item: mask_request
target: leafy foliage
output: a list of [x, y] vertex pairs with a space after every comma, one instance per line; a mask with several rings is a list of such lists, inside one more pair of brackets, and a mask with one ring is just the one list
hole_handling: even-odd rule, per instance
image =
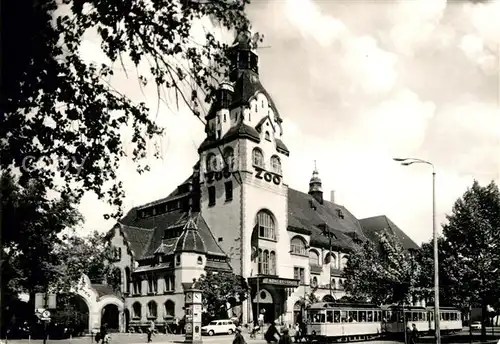
[[[85, 191], [91, 190], [117, 208], [115, 216], [120, 216], [123, 194], [122, 184], [116, 174], [120, 159], [127, 156], [120, 135], [123, 128], [128, 126], [133, 129], [132, 139], [127, 144], [133, 147], [132, 157], [141, 173], [149, 168], [144, 163], [147, 140], [162, 135], [163, 131], [151, 118], [150, 110], [144, 103], [136, 104], [111, 86], [108, 80], [114, 74], [117, 63], [128, 74], [123, 62], [126, 58], [132, 62], [139, 82], [143, 86], [149, 82], [157, 86], [158, 102], [169, 91], [175, 92], [177, 103], [179, 98], [199, 117], [199, 105], [213, 95], [215, 81], [227, 70], [226, 45], [209, 32], [201, 39], [195, 36], [194, 26], [203, 18], [209, 18], [215, 24], [227, 30], [241, 29], [249, 24], [243, 10], [247, 1], [145, 0], [110, 1], [106, 0], [63, 0], [29, 1], [7, 0], [2, 3], [2, 31], [7, 33], [3, 40], [3, 77], [2, 108], [4, 115], [0, 126], [1, 146], [0, 169], [13, 166], [21, 171], [20, 185], [27, 188], [32, 180], [37, 180], [38, 189], [56, 190], [68, 197], [80, 198]], [[95, 29], [101, 40], [100, 48], [109, 61], [103, 64], [89, 63], [82, 59], [79, 52], [85, 35]], [[56, 182], [62, 178], [62, 186]]]
[[446, 284], [441, 284], [447, 287], [442, 289], [448, 299], [458, 306], [466, 304], [479, 305], [483, 308], [483, 314], [485, 316], [487, 305], [498, 306], [500, 297], [498, 286], [500, 282], [500, 193], [497, 185], [493, 182], [486, 186], [481, 186], [475, 180], [473, 184], [455, 203], [452, 210], [452, 214], [447, 216], [448, 223], [443, 226], [442, 260], [440, 265], [444, 267], [441, 272]]
[[59, 264], [57, 268], [57, 289], [63, 291], [68, 291], [68, 288], [75, 287], [83, 274], [86, 274], [92, 283], [101, 283], [105, 282], [110, 285], [116, 290], [119, 290], [120, 278], [120, 274], [116, 275], [112, 262], [114, 258], [114, 253], [111, 247], [105, 239], [106, 234], [94, 232], [86, 237], [81, 237], [76, 235], [66, 236], [64, 241], [57, 247], [57, 253], [59, 257]]
[[349, 257], [344, 273], [346, 280], [344, 284], [346, 292], [356, 299], [359, 300], [369, 301], [378, 304], [388, 304], [406, 302], [410, 301], [411, 296], [416, 296], [424, 292], [417, 286], [420, 273], [420, 266], [414, 254], [403, 247], [394, 235], [384, 230], [379, 236], [379, 241], [377, 245], [369, 240], [357, 246], [353, 253]]
[[302, 307], [306, 308], [315, 303], [320, 302], [320, 301], [316, 294], [315, 294], [318, 289], [318, 287], [314, 287], [316, 288], [311, 288], [310, 292], [305, 294], [305, 295], [299, 297], [298, 302], [300, 302], [301, 306]]
[[216, 317], [218, 316], [227, 317], [227, 303], [229, 303], [233, 306], [242, 302], [248, 297], [249, 287], [246, 281], [243, 277], [233, 273], [225, 272], [214, 273], [209, 271], [206, 275], [202, 275], [197, 282], [197, 286], [202, 290], [203, 306], [206, 309], [208, 314]]
[[58, 264], [58, 257], [54, 249], [60, 241], [58, 234], [64, 230], [75, 226], [82, 222], [82, 217], [75, 208], [74, 200], [67, 195], [60, 198], [50, 199], [45, 196], [45, 190], [41, 180], [31, 180], [26, 187], [19, 186], [15, 177], [8, 171], [1, 175], [1, 186], [3, 215], [2, 230], [2, 287], [9, 292], [15, 293], [26, 292], [31, 294], [46, 289], [55, 278]]

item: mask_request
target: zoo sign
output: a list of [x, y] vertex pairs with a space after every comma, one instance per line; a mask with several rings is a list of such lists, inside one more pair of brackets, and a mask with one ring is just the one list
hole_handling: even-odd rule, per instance
[[255, 167], [255, 169], [256, 173], [255, 178], [259, 179], [264, 180], [269, 183], [272, 183], [276, 185], [280, 185], [281, 183], [281, 176], [269, 172], [263, 169]]

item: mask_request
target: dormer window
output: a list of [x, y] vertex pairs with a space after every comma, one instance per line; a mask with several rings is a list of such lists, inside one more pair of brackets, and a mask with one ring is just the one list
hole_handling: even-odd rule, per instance
[[341, 209], [336, 209], [337, 215], [340, 219], [344, 219], [344, 215]]
[[265, 139], [269, 141], [271, 141], [270, 134], [267, 130], [265, 133]]
[[258, 148], [254, 148], [252, 152], [252, 159], [253, 165], [259, 167], [264, 168], [264, 157], [262, 151]]

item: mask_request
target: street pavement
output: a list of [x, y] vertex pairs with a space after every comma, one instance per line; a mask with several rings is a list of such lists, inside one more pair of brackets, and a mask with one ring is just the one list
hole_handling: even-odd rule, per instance
[[[111, 335], [111, 344], [142, 344], [147, 342], [147, 338], [145, 334], [126, 334], [116, 333]], [[184, 335], [166, 335], [160, 334], [152, 337], [153, 344], [170, 344], [183, 343], [184, 339]], [[79, 337], [79, 338], [60, 340], [47, 340], [47, 344], [89, 344], [96, 343], [89, 337]], [[203, 337], [203, 342], [209, 344], [231, 344], [234, 338], [234, 335], [221, 335], [223, 336]], [[21, 340], [8, 340], [8, 344], [42, 344], [44, 340], [32, 340], [25, 339]], [[251, 339], [248, 334], [244, 334], [245, 339], [248, 344], [268, 344], [262, 337], [262, 335], [258, 335], [256, 339]], [[370, 341], [369, 344], [394, 344], [399, 343], [392, 341]], [[1, 344], [4, 343], [0, 341]]]
[[[142, 344], [147, 342], [147, 338], [146, 334], [137, 334], [113, 333], [111, 336], [111, 344]], [[184, 335], [170, 335], [158, 334], [152, 338], [153, 344], [170, 344], [183, 343], [184, 339]], [[47, 340], [47, 344], [96, 344], [91, 337], [77, 337], [79, 338], [60, 340]], [[443, 343], [450, 344], [463, 343], [461, 344], [469, 343], [468, 329], [461, 332], [461, 333], [455, 336], [442, 336]], [[235, 335], [212, 336], [214, 337], [203, 336], [203, 342], [209, 344], [231, 344]], [[42, 344], [44, 340], [32, 340], [25, 339], [21, 340], [0, 340], [0, 344], [8, 343], [13, 344]], [[261, 333], [256, 339], [250, 339], [248, 333], [243, 333], [248, 344], [267, 344], [263, 338]], [[359, 343], [380, 344], [402, 344], [402, 342], [385, 340], [376, 340], [374, 341], [359, 342]], [[433, 338], [423, 337], [419, 339], [419, 343], [433, 343]], [[499, 338], [494, 339], [490, 338], [481, 344], [497, 344]], [[475, 331], [473, 342], [479, 342], [479, 331]], [[497, 334], [500, 332], [495, 330]]]

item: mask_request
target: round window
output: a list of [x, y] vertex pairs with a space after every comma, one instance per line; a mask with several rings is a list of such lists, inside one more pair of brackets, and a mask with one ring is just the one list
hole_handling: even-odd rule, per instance
[[266, 294], [264, 291], [261, 291], [260, 296], [261, 299], [265, 299], [267, 295]]

